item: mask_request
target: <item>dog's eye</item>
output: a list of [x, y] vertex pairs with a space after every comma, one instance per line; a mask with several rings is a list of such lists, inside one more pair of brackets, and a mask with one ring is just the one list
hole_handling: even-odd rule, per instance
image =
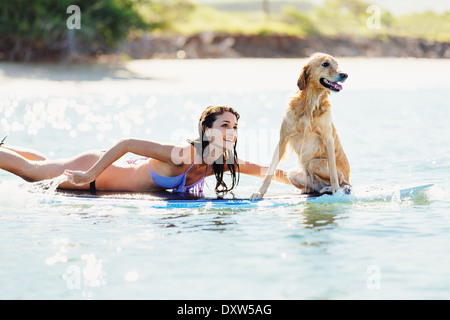
[[325, 68], [329, 67], [330, 63], [328, 62], [324, 62], [323, 64], [322, 62], [322, 67], [326, 67]]

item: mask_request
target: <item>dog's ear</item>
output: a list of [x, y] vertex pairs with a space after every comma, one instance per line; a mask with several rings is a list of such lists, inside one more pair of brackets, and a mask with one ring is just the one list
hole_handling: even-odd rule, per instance
[[304, 89], [306, 86], [308, 80], [309, 74], [309, 64], [308, 64], [304, 66], [300, 76], [298, 80], [297, 84], [300, 90], [304, 90]]

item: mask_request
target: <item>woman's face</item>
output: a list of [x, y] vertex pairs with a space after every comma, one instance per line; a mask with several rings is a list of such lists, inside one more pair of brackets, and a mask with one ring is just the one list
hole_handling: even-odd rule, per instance
[[205, 134], [211, 145], [218, 148], [221, 148], [225, 151], [232, 150], [237, 139], [237, 128], [238, 126], [236, 117], [233, 113], [229, 112], [224, 112], [223, 114], [219, 115], [213, 123], [211, 128], [206, 128]]

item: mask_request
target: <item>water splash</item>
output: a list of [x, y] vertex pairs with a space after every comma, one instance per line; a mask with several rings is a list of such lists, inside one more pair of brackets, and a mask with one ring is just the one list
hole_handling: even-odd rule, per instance
[[60, 175], [60, 176], [50, 179], [40, 181], [27, 184], [25, 188], [30, 192], [35, 193], [37, 193], [54, 194], [59, 185], [63, 183], [68, 181], [68, 178], [64, 175]]
[[450, 190], [442, 188], [438, 186], [432, 186], [427, 193], [429, 200], [444, 201], [450, 201]]
[[416, 198], [423, 196], [427, 196], [427, 191], [430, 189], [416, 190], [409, 192], [403, 192], [407, 187], [396, 185], [392, 186], [368, 186], [353, 187], [351, 194], [346, 194], [342, 192], [339, 192], [333, 195], [324, 195], [308, 202], [317, 203], [347, 203], [366, 202], [379, 201], [390, 202], [388, 201], [399, 202]]

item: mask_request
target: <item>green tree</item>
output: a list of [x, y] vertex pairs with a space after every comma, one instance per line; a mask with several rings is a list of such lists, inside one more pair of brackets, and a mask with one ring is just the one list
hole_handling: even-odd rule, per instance
[[[94, 53], [98, 50], [107, 51], [117, 45], [120, 40], [127, 36], [130, 30], [136, 28], [142, 28], [149, 29], [157, 27], [157, 24], [148, 23], [141, 16], [135, 8], [145, 2], [148, 6], [152, 5], [156, 1], [143, 0], [7, 0], [0, 0], [0, 59], [13, 60], [19, 60], [53, 59], [63, 56], [72, 48], [76, 48], [83, 53]], [[81, 11], [81, 29], [69, 29], [66, 23], [71, 14], [66, 12], [69, 5], [77, 5]]]

